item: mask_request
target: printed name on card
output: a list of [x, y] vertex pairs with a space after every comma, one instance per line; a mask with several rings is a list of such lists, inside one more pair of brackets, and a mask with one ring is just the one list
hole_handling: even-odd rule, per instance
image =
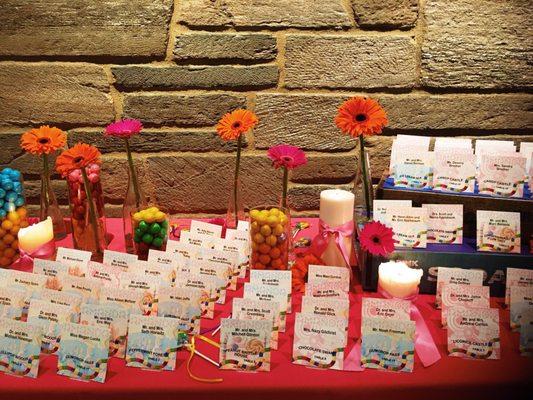
[[472, 309], [456, 308], [451, 307], [448, 311], [447, 321], [448, 331], [448, 352], [450, 356], [465, 358], [482, 359], [500, 359], [499, 319], [499, 314], [497, 309], [485, 308]]
[[349, 300], [344, 299], [326, 298], [304, 296], [302, 297], [301, 314], [310, 314], [318, 316], [323, 316], [341, 318], [345, 319], [347, 327], [348, 323], [349, 313]]
[[235, 273], [238, 273], [237, 277], [243, 279], [246, 275], [246, 271], [249, 265], [249, 255], [248, 244], [249, 243], [237, 240], [232, 240], [220, 238], [216, 238], [213, 243], [214, 247], [214, 250], [232, 253], [236, 258]]
[[295, 320], [294, 336], [292, 358], [293, 363], [310, 367], [325, 369], [330, 369], [343, 370], [344, 354], [347, 341], [346, 322], [344, 318], [340, 318], [320, 316], [309, 314], [297, 313]]
[[345, 267], [313, 265], [309, 265], [308, 274], [308, 282], [311, 283], [334, 282], [340, 282], [344, 291], [347, 292], [349, 291], [350, 283], [350, 273], [349, 269]]
[[266, 301], [241, 298], [234, 298], [232, 306], [232, 318], [239, 320], [266, 320], [272, 322], [272, 332], [270, 344], [270, 348], [274, 350], [278, 348], [279, 326], [279, 304], [275, 302]]
[[388, 207], [385, 224], [393, 229], [394, 235], [396, 242], [395, 247], [400, 248], [426, 248], [427, 241], [428, 219], [428, 210], [423, 208], [407, 207]]
[[349, 299], [348, 292], [344, 291], [345, 286], [344, 282], [340, 282], [324, 281], [325, 282], [309, 283], [305, 284], [305, 295], [308, 296], [322, 298], [332, 298]]
[[5, 319], [10, 319], [21, 320], [23, 315], [24, 308], [27, 296], [26, 289], [19, 287], [0, 287], [0, 318]]
[[186, 274], [177, 274], [176, 287], [195, 288], [202, 290], [202, 317], [213, 320], [215, 303], [217, 303], [221, 297], [225, 299], [226, 285], [226, 281], [215, 276]]
[[93, 304], [98, 303], [100, 289], [103, 287], [101, 281], [96, 279], [79, 277], [68, 274], [64, 275], [63, 274], [59, 276], [63, 286], [62, 291], [69, 293], [77, 293], [82, 296], [82, 303], [89, 303]]
[[60, 262], [65, 265], [69, 268], [69, 274], [77, 276], [85, 276], [88, 262], [91, 260], [92, 253], [87, 251], [72, 249], [70, 248], [58, 247], [56, 257], [56, 261]]
[[443, 327], [447, 327], [447, 315], [450, 308], [462, 309], [479, 308], [490, 308], [490, 288], [486, 286], [462, 285], [446, 284], [442, 290], [442, 309], [441, 320]]
[[270, 359], [271, 353], [270, 344], [272, 328], [272, 322], [267, 320], [241, 320], [225, 318], [221, 319], [220, 346], [219, 360], [221, 369], [252, 371], [270, 371]]
[[[145, 261], [139, 260], [132, 265], [129, 271], [134, 274], [155, 276], [159, 278], [164, 284], [169, 286], [174, 285], [178, 266], [177, 262], [170, 264], [164, 263], [160, 263], [153, 261]], [[180, 256], [177, 253], [176, 256]]]
[[475, 156], [471, 154], [446, 151], [444, 152], [436, 152], [435, 157], [433, 190], [454, 193], [474, 193], [476, 172]]
[[58, 355], [57, 373], [72, 379], [104, 383], [106, 377], [109, 354], [109, 344], [110, 330], [108, 326], [94, 326], [69, 323], [61, 325], [61, 340]]
[[138, 256], [133, 254], [119, 252], [108, 250], [104, 250], [103, 263], [111, 267], [115, 267], [119, 268], [124, 271], [128, 271], [130, 265], [138, 260]]
[[128, 313], [139, 315], [155, 315], [157, 312], [157, 307], [151, 292], [140, 289], [128, 289], [108, 287], [102, 287], [100, 294], [100, 303], [106, 305], [114, 306], [128, 311]]
[[90, 261], [87, 267], [87, 276], [93, 279], [100, 280], [103, 286], [118, 287], [120, 283], [120, 275], [124, 270], [119, 267], [113, 267], [106, 264]]
[[62, 273], [68, 273], [68, 267], [64, 264], [57, 261], [35, 258], [33, 265], [33, 274], [40, 274], [49, 276], [54, 277]]
[[260, 270], [252, 269], [250, 272], [250, 284], [259, 285], [266, 285], [278, 287], [283, 290], [287, 293], [287, 312], [290, 313], [292, 312], [292, 301], [291, 297], [292, 287], [292, 275], [291, 271], [265, 270]]
[[[237, 282], [239, 276], [239, 272], [236, 268], [238, 262], [236, 254], [232, 252], [223, 251], [212, 249], [203, 248], [198, 255], [197, 262], [191, 262], [190, 269], [192, 273], [198, 273], [198, 271], [195, 267], [201, 264], [205, 269], [210, 265], [214, 266], [217, 270], [217, 276], [227, 279], [229, 284], [228, 289], [232, 290], [236, 290]], [[219, 266], [225, 266], [225, 269], [224, 269]]]
[[42, 330], [41, 351], [44, 354], [55, 354], [59, 348], [61, 333], [60, 329], [62, 324], [70, 322], [71, 320], [72, 311], [70, 307], [63, 305], [55, 304], [43, 300], [31, 299], [29, 307], [27, 321], [32, 324], [40, 326]]
[[512, 197], [523, 197], [526, 174], [526, 158], [517, 153], [513, 155], [482, 155], [478, 181], [479, 193], [493, 196]]
[[414, 353], [415, 321], [384, 318], [365, 318], [362, 323], [361, 365], [366, 368], [377, 369], [395, 372], [412, 372], [414, 365]]
[[190, 228], [190, 232], [194, 234], [213, 236], [219, 238], [221, 237], [222, 233], [222, 225], [213, 224], [201, 221], [193, 220], [192, 219]]
[[[203, 261], [197, 261], [192, 263], [190, 268], [193, 275], [204, 275], [216, 277], [225, 282], [225, 289], [230, 289], [234, 290], [232, 281], [233, 272], [233, 268], [225, 264]], [[224, 296], [219, 299], [218, 304], [225, 304], [225, 290], [224, 291]]]
[[477, 251], [510, 253], [520, 253], [520, 213], [516, 212], [490, 211], [481, 210], [477, 210]]
[[126, 366], [158, 370], [174, 370], [176, 362], [176, 355], [178, 348], [178, 331], [175, 319], [162, 317], [131, 315], [128, 328], [128, 334], [126, 356]]
[[9, 374], [21, 377], [37, 378], [39, 365], [39, 358], [41, 347], [42, 330], [40, 326], [25, 322], [9, 319], [2, 319], [0, 322], [0, 349], [2, 349], [2, 354], [0, 354], [0, 371]]
[[195, 233], [188, 231], [182, 231], [180, 235], [180, 242], [191, 245], [204, 248], [213, 248], [213, 240], [217, 236]]
[[50, 279], [55, 279], [55, 277], [49, 277], [45, 275], [35, 274], [28, 272], [24, 272], [12, 270], [8, 277], [8, 283], [7, 287], [19, 288], [25, 290], [25, 299], [22, 318], [25, 319], [31, 299], [39, 297], [39, 293], [45, 286]]
[[427, 239], [428, 243], [453, 244], [463, 244], [463, 204], [422, 204], [422, 207], [428, 209], [428, 226]]
[[524, 287], [516, 286], [511, 286], [510, 291], [510, 323], [512, 331], [519, 331], [522, 322], [522, 318], [525, 313], [529, 310], [533, 310], [533, 286]]
[[362, 319], [371, 318], [385, 318], [401, 320], [410, 320], [410, 310], [411, 302], [406, 300], [394, 299], [368, 298], [366, 297], [362, 299]]
[[508, 267], [506, 270], [506, 287], [505, 304], [509, 305], [510, 295], [510, 287], [514, 286], [533, 287], [533, 269], [526, 269], [512, 268]]
[[85, 325], [108, 327], [110, 333], [109, 342], [109, 357], [113, 357], [124, 358], [125, 352], [129, 312], [127, 309], [108, 304], [83, 304], [81, 307], [80, 324]]
[[79, 319], [80, 308], [82, 301], [82, 296], [78, 293], [72, 293], [49, 289], [43, 288], [39, 293], [38, 298], [42, 300], [47, 301], [51, 303], [60, 305], [67, 306], [71, 309], [71, 318], [69, 322], [78, 323]]
[[279, 332], [285, 332], [286, 327], [287, 305], [287, 292], [279, 287], [263, 285], [257, 285], [245, 282], [243, 298], [257, 300], [275, 302], [279, 304]]
[[437, 282], [435, 304], [437, 308], [441, 308], [442, 291], [444, 286], [448, 284], [483, 286], [484, 271], [480, 270], [442, 267], [438, 267], [437, 274]]
[[389, 200], [377, 199], [373, 201], [373, 211], [374, 219], [385, 224], [387, 211], [390, 207], [412, 207], [412, 200]]
[[179, 330], [189, 334], [195, 335], [200, 334], [200, 323], [203, 312], [203, 294], [202, 289], [182, 287], [169, 287], [165, 288], [161, 288], [158, 293], [158, 315], [164, 317], [171, 317], [175, 319]]

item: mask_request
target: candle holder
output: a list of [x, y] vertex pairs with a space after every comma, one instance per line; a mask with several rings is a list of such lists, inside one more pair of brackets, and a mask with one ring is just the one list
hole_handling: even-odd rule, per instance
[[251, 258], [251, 265], [253, 269], [286, 270], [288, 269], [289, 254], [291, 249], [291, 226], [289, 210], [281, 207], [265, 205], [253, 208], [250, 211]]

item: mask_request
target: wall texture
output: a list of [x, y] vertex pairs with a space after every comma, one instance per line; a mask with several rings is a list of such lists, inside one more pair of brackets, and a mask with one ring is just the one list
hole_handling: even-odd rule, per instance
[[[19, 168], [26, 174], [28, 201], [37, 204], [39, 163], [19, 149], [19, 134], [39, 124], [52, 124], [68, 130], [69, 144], [84, 141], [97, 145], [104, 154], [105, 189], [109, 215], [118, 215], [126, 183], [125, 156], [119, 143], [103, 138], [102, 131], [107, 123], [123, 117], [140, 118], [147, 129], [133, 142], [146, 193], [173, 214], [220, 213], [226, 208], [235, 147], [219, 140], [213, 127], [222, 114], [240, 106], [256, 111], [261, 122], [246, 139], [242, 176], [247, 205], [274, 201], [280, 190], [280, 176], [271, 169], [265, 154], [269, 146], [283, 142], [301, 146], [308, 151], [309, 165], [293, 173], [290, 192], [294, 209], [304, 212], [318, 209], [318, 191], [333, 185], [343, 187], [352, 182], [357, 154], [354, 140], [341, 136], [332, 121], [339, 103], [355, 94], [367, 94], [379, 99], [389, 114], [390, 126], [370, 143], [374, 178], [378, 177], [388, 163], [391, 140], [396, 133], [506, 138], [518, 141], [533, 140], [533, 54], [531, 0], [65, 0], [1, 0], [0, 11], [0, 164]], [[56, 181], [60, 202], [66, 202], [64, 182]]]

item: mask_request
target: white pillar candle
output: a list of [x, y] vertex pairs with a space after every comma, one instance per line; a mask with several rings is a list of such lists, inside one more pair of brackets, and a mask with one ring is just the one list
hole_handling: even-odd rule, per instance
[[391, 261], [379, 264], [379, 285], [381, 288], [392, 296], [398, 298], [406, 298], [416, 293], [423, 273], [423, 269], [418, 269], [410, 268], [405, 262], [399, 262]]
[[53, 223], [50, 216], [46, 220], [19, 230], [18, 234], [19, 248], [25, 252], [30, 254], [43, 245], [54, 239], [53, 228]]
[[[355, 197], [353, 193], [344, 190], [336, 189], [322, 191], [320, 195], [320, 219], [331, 228], [338, 227], [348, 222], [353, 220], [354, 210], [354, 201]], [[336, 244], [334, 237], [330, 237], [327, 247], [321, 257], [323, 262], [327, 265], [350, 267], [346, 263], [342, 254]], [[343, 239], [344, 246], [347, 250], [349, 259], [351, 257], [353, 249], [353, 238], [350, 236]]]

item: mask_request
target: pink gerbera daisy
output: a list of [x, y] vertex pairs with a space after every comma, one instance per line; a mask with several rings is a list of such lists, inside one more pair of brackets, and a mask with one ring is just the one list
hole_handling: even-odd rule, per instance
[[394, 251], [394, 247], [393, 230], [381, 223], [376, 221], [372, 221], [365, 224], [359, 235], [359, 241], [363, 249], [369, 252], [373, 255], [377, 255], [386, 256]]
[[119, 137], [127, 139], [137, 134], [141, 131], [143, 127], [141, 121], [134, 119], [126, 119], [109, 124], [106, 128], [105, 131], [106, 136], [112, 136]]
[[268, 156], [272, 161], [273, 166], [277, 169], [283, 167], [289, 169], [293, 169], [306, 164], [307, 160], [304, 152], [299, 147], [295, 146], [281, 144], [270, 148], [267, 153]]

